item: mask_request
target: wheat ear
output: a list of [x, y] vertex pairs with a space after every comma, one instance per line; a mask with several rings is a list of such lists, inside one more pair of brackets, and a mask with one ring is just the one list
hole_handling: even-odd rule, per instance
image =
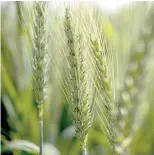
[[[76, 134], [79, 140], [80, 140], [84, 155], [88, 155], [87, 154], [86, 146], [88, 133], [90, 129], [92, 121], [91, 108], [91, 106], [88, 101], [87, 85], [86, 80], [85, 72], [82, 55], [81, 53], [82, 47], [81, 49], [80, 42], [76, 47], [75, 43], [75, 39], [71, 26], [70, 10], [66, 9], [65, 19], [64, 24], [66, 37], [67, 39], [67, 43], [69, 51], [68, 60], [70, 66], [69, 71], [69, 76], [70, 90], [72, 102], [70, 106], [70, 108], [72, 111], [72, 119], [76, 129]], [[80, 37], [79, 41], [81, 39]]]
[[35, 2], [34, 18], [34, 39], [33, 58], [33, 92], [34, 98], [37, 104], [39, 111], [39, 116], [40, 134], [40, 155], [44, 154], [43, 153], [43, 104], [45, 100], [46, 95], [45, 88], [47, 82], [46, 77], [47, 60], [46, 57], [46, 45], [45, 26], [45, 19], [44, 15], [45, 11], [45, 2]]
[[[96, 76], [94, 81], [96, 86], [98, 96], [97, 97], [101, 96], [101, 102], [102, 100], [103, 104], [99, 105], [99, 103], [95, 104], [99, 107], [96, 110], [97, 114], [98, 114], [100, 119], [102, 123], [104, 132], [112, 146], [114, 150], [115, 141], [115, 137], [114, 124], [115, 118], [113, 114], [113, 103], [112, 90], [110, 80], [107, 73], [107, 65], [105, 61], [103, 61], [103, 54], [100, 48], [100, 46], [97, 40], [92, 40], [91, 38], [90, 43], [91, 41], [92, 53], [93, 54], [96, 64], [95, 62], [96, 72]], [[104, 120], [102, 118], [101, 114], [103, 114]], [[105, 45], [106, 44], [102, 45], [105, 46]], [[98, 111], [99, 109], [100, 111], [100, 112]]]

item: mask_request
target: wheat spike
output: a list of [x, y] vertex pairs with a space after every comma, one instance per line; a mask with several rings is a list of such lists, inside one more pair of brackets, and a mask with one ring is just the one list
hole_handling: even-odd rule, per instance
[[[95, 7], [91, 5], [86, 5], [86, 7], [81, 5], [79, 9], [83, 8], [80, 13], [81, 19], [79, 19], [82, 25], [82, 30], [85, 37], [87, 48], [88, 49], [86, 54], [88, 58], [86, 59], [90, 60], [89, 66], [89, 77], [89, 81], [91, 81], [93, 89], [94, 99], [95, 104], [94, 105], [95, 114], [98, 116], [100, 124], [113, 149], [114, 149], [115, 141], [115, 129], [114, 131], [115, 124], [114, 126], [115, 120], [114, 112], [115, 96], [115, 72], [116, 74], [114, 63], [115, 63], [113, 57], [116, 54], [112, 52], [112, 50], [110, 44], [109, 44], [107, 39], [103, 32], [101, 15], [99, 11], [97, 11]], [[82, 14], [84, 13], [85, 15]]]
[[[76, 129], [76, 134], [80, 141], [85, 155], [87, 153], [86, 149], [86, 145], [88, 133], [90, 129], [92, 122], [92, 108], [90, 103], [91, 103], [88, 99], [88, 95], [86, 79], [82, 53], [82, 47], [80, 43], [81, 42], [81, 38], [75, 40], [75, 37], [72, 31], [71, 24], [70, 12], [69, 11], [71, 10], [66, 9], [65, 19], [64, 24], [66, 37], [67, 39], [67, 43], [69, 50], [68, 60], [69, 62], [70, 67], [69, 70], [69, 80], [70, 88], [72, 103], [70, 107], [72, 108], [70, 108], [72, 111], [72, 119]], [[77, 42], [79, 44], [74, 44]]]
[[106, 67], [107, 67], [103, 60], [101, 52], [99, 48], [99, 45], [96, 39], [94, 42], [93, 40], [89, 41], [91, 42], [93, 51], [94, 57], [96, 60], [97, 72], [98, 72], [96, 76], [97, 76], [95, 82], [96, 80], [96, 85], [98, 93], [98, 95], [101, 95], [101, 99], [103, 103], [102, 105], [106, 108], [104, 108], [100, 105], [97, 109], [101, 111], [97, 113], [100, 115], [100, 119], [102, 119], [101, 116], [100, 114], [103, 114], [105, 119], [103, 120], [102, 120], [104, 125], [106, 135], [110, 142], [113, 147], [114, 147], [115, 134], [114, 131], [114, 121], [115, 121], [113, 113], [112, 114], [113, 106], [112, 89], [110, 85], [110, 81], [107, 75]]
[[45, 21], [44, 12], [45, 6], [44, 2], [40, 2], [36, 4], [35, 5], [35, 13], [34, 30], [34, 42], [33, 59], [33, 90], [34, 98], [39, 107], [41, 107], [43, 104], [45, 100], [46, 95], [45, 90], [45, 88], [47, 81], [46, 73], [47, 69], [47, 59], [46, 44], [45, 27]]
[[34, 18], [34, 38], [33, 57], [33, 91], [34, 99], [36, 102], [39, 109], [39, 113], [40, 129], [40, 155], [44, 154], [43, 153], [43, 104], [45, 100], [46, 96], [46, 89], [45, 89], [47, 81], [47, 73], [46, 75], [47, 69], [47, 61], [46, 42], [47, 44], [46, 37], [47, 39], [46, 34], [45, 29], [46, 31], [45, 24], [45, 2], [37, 2], [33, 5], [35, 5], [34, 13], [35, 17]]

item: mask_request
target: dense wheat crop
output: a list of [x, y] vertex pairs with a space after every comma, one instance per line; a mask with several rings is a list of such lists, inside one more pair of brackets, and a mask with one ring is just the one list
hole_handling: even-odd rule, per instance
[[[96, 2], [79, 1], [71, 2], [58, 2], [54, 1], [48, 2], [1, 2], [1, 71], [2, 75], [1, 84], [2, 89], [1, 96], [2, 117], [1, 126], [1, 150], [2, 154], [25, 155], [32, 155], [36, 154], [45, 155], [140, 155], [154, 155], [154, 149], [154, 85], [154, 2], [129, 2], [126, 5], [115, 10], [106, 10], [106, 8], [98, 6]], [[101, 4], [106, 4], [102, 0]]]

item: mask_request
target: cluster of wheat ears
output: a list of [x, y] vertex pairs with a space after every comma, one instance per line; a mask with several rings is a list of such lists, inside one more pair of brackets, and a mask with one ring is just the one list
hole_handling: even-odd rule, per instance
[[[87, 5], [84, 3], [61, 3], [61, 10], [58, 12], [59, 16], [56, 25], [50, 18], [49, 14], [55, 13], [51, 11], [47, 2], [35, 2], [29, 12], [31, 19], [31, 30], [30, 35], [33, 47], [31, 63], [33, 84], [33, 93], [34, 99], [38, 106], [40, 125], [40, 155], [43, 155], [43, 110], [45, 100], [48, 95], [47, 91], [48, 87], [53, 87], [49, 85], [49, 72], [54, 73], [53, 66], [56, 65], [62, 66], [60, 72], [61, 79], [60, 82], [61, 87], [69, 104], [66, 105], [70, 113], [71, 118], [76, 130], [76, 134], [81, 143], [82, 151], [84, 155], [88, 154], [87, 144], [88, 136], [91, 127], [92, 127], [94, 118], [97, 117], [101, 126], [113, 149], [113, 154], [126, 154], [134, 133], [138, 128], [142, 122], [144, 115], [139, 121], [137, 118], [138, 112], [143, 100], [146, 96], [146, 87], [144, 86], [145, 82], [148, 63], [145, 66], [145, 62], [149, 57], [151, 50], [147, 50], [154, 34], [154, 24], [150, 28], [150, 33], [146, 32], [141, 29], [138, 37], [145, 46], [136, 47], [136, 42], [131, 43], [127, 52], [122, 52], [116, 49], [113, 38], [108, 37], [103, 26], [102, 18], [99, 11], [93, 9], [93, 5]], [[19, 1], [19, 5], [22, 13], [24, 3]], [[147, 25], [154, 16], [150, 17], [148, 16], [147, 21]], [[53, 53], [56, 49], [56, 57], [55, 59]], [[68, 75], [64, 78], [61, 78], [63, 74]], [[140, 57], [136, 61], [135, 57]], [[149, 6], [146, 13], [148, 14]], [[134, 52], [128, 52], [132, 50]]]

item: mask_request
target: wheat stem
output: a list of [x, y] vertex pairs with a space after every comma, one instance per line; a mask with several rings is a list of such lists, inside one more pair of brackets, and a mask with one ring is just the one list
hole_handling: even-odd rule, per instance
[[88, 153], [86, 147], [82, 150], [82, 155], [88, 155]]
[[39, 122], [40, 134], [39, 132], [40, 136], [40, 155], [43, 155], [43, 104], [39, 109]]

